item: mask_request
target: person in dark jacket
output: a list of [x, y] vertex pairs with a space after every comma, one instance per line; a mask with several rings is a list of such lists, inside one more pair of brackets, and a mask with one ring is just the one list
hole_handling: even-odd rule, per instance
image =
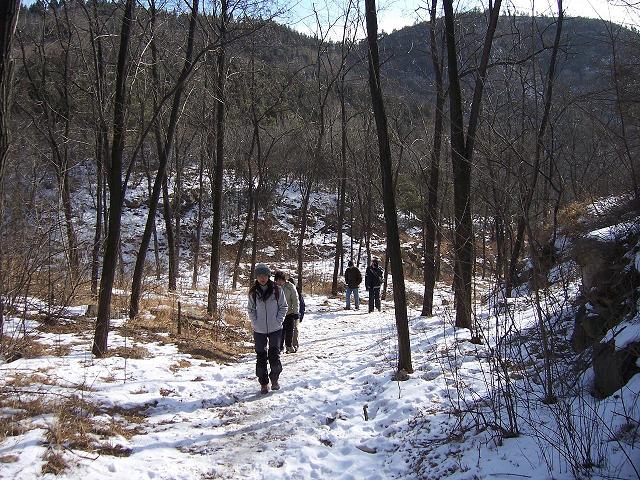
[[[303, 298], [302, 294], [298, 293], [299, 307], [299, 317], [294, 323], [293, 337], [292, 341], [293, 349], [293, 353], [297, 353], [299, 346], [298, 336], [299, 332], [299, 325], [302, 320], [304, 316], [305, 308], [304, 298]], [[287, 281], [295, 287], [295, 282], [293, 278], [289, 278]]]
[[344, 278], [345, 276], [346, 289], [345, 293], [346, 299], [346, 305], [345, 309], [350, 310], [351, 293], [353, 293], [354, 298], [355, 308], [357, 311], [359, 308], [359, 286], [362, 281], [362, 276], [360, 270], [354, 266], [353, 260], [348, 262], [348, 267], [345, 271]]
[[[271, 389], [277, 391], [280, 387], [278, 381], [283, 368], [280, 359], [280, 342], [282, 334], [283, 322], [288, 306], [285, 296], [274, 282], [270, 280], [270, 268], [264, 264], [259, 264], [255, 266], [256, 281], [249, 291], [247, 309], [249, 318], [252, 324], [255, 350], [257, 355], [256, 366], [256, 374], [261, 386], [261, 393], [266, 394], [269, 390], [269, 379], [271, 383]], [[272, 371], [268, 371], [267, 361]]]
[[380, 298], [380, 290], [383, 280], [383, 271], [378, 263], [378, 259], [374, 257], [374, 258], [366, 271], [365, 278], [365, 285], [366, 289], [369, 293], [369, 313], [373, 312], [374, 304], [378, 311], [381, 311]]

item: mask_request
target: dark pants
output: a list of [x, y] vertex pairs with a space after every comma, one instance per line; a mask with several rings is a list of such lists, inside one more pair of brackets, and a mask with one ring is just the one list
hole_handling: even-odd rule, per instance
[[297, 314], [289, 314], [285, 316], [283, 324], [283, 336], [280, 343], [281, 350], [284, 345], [286, 345], [287, 349], [291, 349], [292, 345], [295, 323], [296, 318]]
[[[280, 361], [280, 346], [282, 335], [282, 330], [278, 330], [269, 334], [265, 334], [254, 332], [254, 338], [255, 350], [257, 355], [256, 368], [256, 374], [261, 385], [268, 385], [269, 379], [273, 382], [277, 382], [282, 369], [282, 365]], [[267, 361], [272, 372], [268, 373]]]
[[380, 286], [375, 287], [371, 287], [369, 290], [369, 312], [373, 312], [374, 308], [374, 302], [376, 307], [379, 312], [381, 310], [380, 299]]

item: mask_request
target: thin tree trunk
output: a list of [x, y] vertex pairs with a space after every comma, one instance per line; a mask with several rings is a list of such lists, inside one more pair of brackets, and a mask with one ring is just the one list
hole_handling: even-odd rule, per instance
[[222, 219], [222, 202], [224, 167], [224, 144], [225, 122], [225, 91], [226, 69], [226, 51], [225, 46], [227, 35], [227, 16], [228, 0], [221, 0], [221, 11], [219, 21], [219, 31], [220, 45], [217, 58], [217, 79], [216, 96], [217, 100], [216, 119], [216, 152], [215, 183], [213, 195], [213, 226], [211, 246], [211, 262], [207, 309], [208, 314], [212, 316], [217, 312], [217, 300], [219, 284]]
[[251, 164], [251, 159], [255, 145], [255, 135], [253, 135], [250, 149], [247, 157], [249, 182], [248, 183], [248, 203], [245, 224], [234, 262], [233, 272], [232, 289], [236, 290], [239, 271], [239, 266], [245, 247], [246, 241], [251, 225], [254, 200], [253, 176]]
[[0, 3], [0, 339], [3, 331], [4, 311], [4, 273], [3, 269], [4, 257], [4, 241], [2, 240], [4, 211], [4, 173], [10, 144], [9, 119], [11, 111], [12, 95], [13, 61], [11, 57], [13, 38], [20, 10], [20, 0], [8, 0]]
[[334, 267], [332, 285], [332, 295], [337, 297], [338, 283], [338, 274], [343, 275], [342, 267], [340, 268], [341, 261], [343, 257], [343, 232], [345, 205], [347, 168], [346, 159], [347, 125], [346, 110], [344, 94], [345, 80], [344, 73], [341, 77], [341, 84], [339, 90], [341, 121], [341, 151], [340, 155], [341, 163], [341, 169], [338, 204], [337, 221], [336, 229], [337, 233], [335, 258], [334, 259]]
[[[98, 22], [97, 5], [93, 5], [94, 16], [92, 17], [85, 4], [81, 4], [88, 21], [91, 45], [93, 54], [95, 76], [94, 81], [96, 100], [94, 107], [96, 147], [96, 216], [94, 238], [92, 252], [91, 285], [91, 293], [95, 298], [98, 293], [98, 280], [100, 268], [99, 262], [104, 226], [105, 222], [103, 221], [106, 191], [105, 185], [104, 170], [109, 161], [109, 150], [108, 129], [104, 114], [106, 108], [105, 93], [105, 63], [102, 44], [102, 36], [95, 33], [101, 29]], [[96, 24], [94, 29], [94, 20]]]
[[116, 74], [116, 88], [114, 100], [114, 116], [112, 149], [108, 174], [110, 193], [109, 225], [105, 248], [98, 303], [98, 312], [92, 352], [100, 358], [107, 352], [108, 335], [110, 319], [112, 291], [118, 257], [118, 248], [121, 230], [121, 219], [124, 197], [124, 187], [122, 183], [122, 160], [124, 148], [126, 131], [125, 123], [126, 97], [127, 61], [135, 3], [134, 0], [127, 0], [123, 17]]
[[175, 148], [176, 172], [176, 183], [174, 193], [173, 212], [173, 216], [175, 224], [175, 232], [174, 230], [175, 240], [174, 252], [175, 260], [175, 268], [176, 276], [179, 276], [180, 268], [181, 240], [182, 227], [181, 222], [181, 212], [182, 190], [183, 186], [182, 182], [184, 163], [184, 159], [180, 157], [180, 152], [177, 144]]
[[203, 185], [204, 163], [205, 156], [204, 152], [204, 148], [201, 148], [200, 156], [199, 173], [198, 202], [198, 211], [196, 227], [195, 242], [193, 255], [194, 259], [192, 282], [192, 288], [196, 290], [198, 280], [200, 255], [202, 226], [203, 222]]
[[[157, 226], [155, 216], [153, 219], [152, 233], [153, 237], [155, 266], [156, 280], [161, 280], [161, 267], [159, 247], [157, 231]], [[149, 197], [147, 204], [149, 206], [151, 199], [153, 190], [152, 183], [150, 166], [145, 154], [145, 149], [142, 147], [141, 152], [142, 161], [145, 169], [145, 173], [147, 181], [147, 193]]]
[[308, 213], [310, 198], [314, 182], [311, 174], [302, 189], [302, 195], [303, 193], [300, 217], [300, 231], [297, 248], [297, 267], [296, 271], [297, 279], [297, 289], [300, 295], [303, 290], [303, 280], [302, 276], [304, 255], [304, 243], [308, 221]]
[[388, 283], [389, 267], [389, 261], [390, 261], [388, 245], [385, 251], [385, 255], [384, 276], [383, 287], [381, 295], [381, 300], [386, 300], [387, 288]]
[[96, 146], [96, 172], [97, 176], [96, 195], [96, 215], [94, 239], [93, 243], [92, 254], [91, 285], [91, 292], [93, 296], [97, 295], [98, 291], [99, 261], [99, 257], [102, 238], [102, 202], [103, 190], [102, 186], [103, 182], [103, 164], [102, 160], [103, 148], [102, 134], [97, 131]]
[[489, 61], [491, 48], [499, 15], [501, 0], [497, 0], [489, 10], [489, 22], [485, 36], [482, 54], [475, 83], [473, 97], [465, 141], [463, 109], [459, 75], [452, 0], [444, 0], [445, 23], [448, 65], [450, 112], [451, 149], [453, 173], [455, 230], [454, 235], [455, 266], [454, 271], [454, 284], [456, 299], [456, 327], [472, 329], [472, 279], [474, 259], [474, 242], [471, 212], [472, 208], [471, 197], [471, 170], [476, 129], [479, 123], [480, 109], [486, 74]]
[[[542, 119], [536, 137], [536, 143], [531, 185], [527, 186], [523, 196], [522, 211], [518, 221], [516, 238], [512, 252], [508, 276], [505, 288], [505, 296], [510, 297], [516, 280], [517, 264], [524, 242], [525, 235], [527, 228], [531, 234], [534, 233], [529, 224], [529, 215], [539, 176], [542, 153], [544, 149], [544, 136], [549, 123], [556, 69], [564, 16], [562, 8], [562, 0], [558, 0], [558, 17], [553, 47], [547, 75], [544, 97], [544, 106]], [[531, 237], [530, 242], [535, 241]]]
[[436, 278], [436, 237], [438, 226], [438, 192], [440, 171], [439, 167], [440, 161], [443, 131], [444, 88], [441, 62], [437, 52], [436, 27], [437, 0], [432, 0], [430, 15], [430, 42], [431, 58], [436, 78], [436, 103], [434, 113], [434, 134], [429, 177], [427, 202], [425, 210], [424, 263], [424, 288], [422, 316], [433, 316], [433, 300]]
[[394, 287], [394, 301], [396, 324], [398, 335], [398, 371], [403, 370], [408, 373], [413, 373], [411, 355], [403, 269], [397, 220], [397, 215], [393, 187], [391, 154], [388, 133], [387, 121], [380, 81], [380, 67], [377, 40], [377, 17], [375, 0], [365, 0], [367, 36], [368, 44], [369, 83], [377, 130], [383, 188], [383, 195], [384, 211], [387, 235], [387, 246], [391, 262]]
[[248, 199], [249, 199], [245, 223], [243, 230], [242, 237], [239, 244], [234, 263], [233, 274], [232, 289], [236, 290], [239, 271], [239, 265], [245, 248], [246, 242], [251, 225], [254, 201], [253, 189], [251, 185], [249, 186]]
[[177, 287], [176, 245], [173, 221], [173, 217], [171, 203], [168, 188], [168, 181], [166, 172], [162, 182], [163, 204], [163, 215], [165, 222], [165, 228], [167, 243], [168, 265], [168, 287], [169, 291], [176, 291]]
[[[151, 235], [155, 227], [155, 218], [161, 189], [163, 190], [164, 210], [169, 261], [169, 290], [175, 291], [176, 287], [175, 248], [171, 210], [169, 202], [166, 174], [167, 165], [171, 152], [177, 124], [181, 100], [184, 89], [184, 85], [191, 69], [195, 32], [197, 25], [198, 6], [199, 0], [194, 0], [191, 14], [184, 65], [174, 95], [165, 142], [162, 146], [159, 118], [154, 125], [156, 141], [159, 157], [159, 165], [149, 202], [149, 211], [134, 270], [134, 274], [132, 282], [129, 312], [130, 318], [134, 318], [138, 313], [146, 254], [149, 246]], [[151, 45], [153, 60], [154, 58], [152, 69], [155, 87], [159, 88], [160, 83], [157, 68], [157, 51], [154, 39]], [[155, 4], [152, 2], [152, 24], [155, 32], [155, 21], [156, 15]]]

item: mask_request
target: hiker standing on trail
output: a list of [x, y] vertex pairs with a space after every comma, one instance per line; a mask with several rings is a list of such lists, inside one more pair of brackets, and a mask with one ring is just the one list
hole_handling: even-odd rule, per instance
[[355, 309], [359, 310], [359, 286], [362, 281], [362, 276], [360, 270], [354, 266], [353, 260], [348, 262], [348, 267], [345, 271], [344, 275], [346, 286], [346, 290], [345, 294], [346, 298], [346, 310], [350, 310], [351, 293], [353, 293], [355, 305]]
[[[301, 323], [303, 319], [305, 310], [305, 306], [304, 299], [301, 293], [298, 293], [299, 305], [299, 319], [294, 321], [294, 325], [292, 343], [294, 353], [297, 353], [299, 346], [298, 338], [299, 330], [299, 323]], [[295, 282], [293, 278], [289, 278], [288, 281], [290, 283], [295, 287]]]
[[[266, 265], [261, 263], [255, 266], [256, 281], [249, 291], [247, 308], [249, 318], [252, 324], [255, 350], [257, 355], [256, 366], [256, 374], [261, 386], [261, 393], [266, 394], [269, 390], [269, 380], [271, 380], [271, 389], [277, 391], [280, 387], [278, 381], [282, 368], [280, 357], [280, 346], [283, 330], [283, 321], [287, 311], [287, 300], [278, 287], [270, 278], [270, 268]], [[267, 363], [269, 364], [271, 370], [269, 374]]]
[[380, 298], [380, 290], [383, 280], [383, 269], [378, 265], [378, 260], [375, 256], [365, 273], [365, 285], [366, 289], [369, 293], [369, 313], [373, 312], [374, 304], [378, 311], [381, 311]]
[[293, 342], [293, 336], [295, 323], [299, 318], [299, 301], [297, 292], [295, 288], [291, 283], [287, 282], [284, 272], [280, 271], [275, 271], [274, 278], [276, 285], [281, 288], [288, 305], [283, 327], [284, 338], [280, 342], [280, 351], [286, 344], [286, 353], [294, 353]]

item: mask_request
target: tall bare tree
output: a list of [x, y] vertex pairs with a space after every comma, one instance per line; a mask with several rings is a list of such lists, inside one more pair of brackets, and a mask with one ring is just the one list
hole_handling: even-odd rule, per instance
[[462, 93], [460, 83], [460, 74], [458, 66], [458, 54], [456, 42], [455, 21], [452, 0], [443, 0], [447, 49], [449, 86], [451, 151], [453, 171], [455, 231], [454, 236], [455, 263], [454, 272], [454, 284], [456, 299], [456, 315], [455, 326], [461, 328], [472, 328], [472, 278], [474, 259], [474, 238], [472, 220], [471, 178], [475, 137], [480, 119], [481, 104], [493, 40], [500, 12], [501, 0], [497, 0], [489, 4], [488, 12], [489, 18], [479, 65], [477, 70], [470, 113], [466, 133], [465, 128]]
[[114, 105], [113, 136], [111, 154], [109, 161], [105, 167], [110, 191], [109, 206], [109, 226], [107, 234], [103, 263], [98, 302], [98, 311], [92, 351], [98, 357], [103, 356], [107, 351], [108, 336], [111, 313], [111, 304], [112, 292], [118, 258], [118, 249], [121, 231], [121, 219], [124, 201], [123, 168], [123, 156], [126, 134], [125, 118], [126, 114], [127, 94], [126, 83], [128, 75], [127, 68], [129, 47], [131, 39], [135, 4], [134, 0], [126, 0], [120, 36], [120, 42], [117, 65]]
[[213, 193], [213, 228], [211, 242], [211, 260], [207, 307], [208, 315], [215, 315], [218, 309], [217, 305], [220, 273], [221, 239], [222, 223], [222, 201], [224, 170], [224, 165], [225, 105], [225, 90], [227, 62], [226, 44], [227, 40], [227, 31], [229, 19], [229, 14], [228, 10], [229, 4], [228, 0], [221, 0], [219, 17], [217, 21], [218, 37], [220, 44], [216, 61], [217, 78], [216, 87], [216, 128], [215, 132], [216, 138], [215, 161]]
[[395, 201], [390, 144], [380, 76], [380, 64], [377, 40], [378, 31], [377, 26], [377, 16], [375, 0], [365, 0], [368, 49], [369, 81], [373, 109], [375, 117], [378, 137], [378, 145], [380, 153], [380, 165], [382, 177], [384, 213], [386, 226], [388, 254], [391, 260], [393, 282], [394, 304], [399, 349], [398, 362], [398, 371], [403, 370], [408, 373], [413, 373], [411, 354], [403, 268], [397, 219], [397, 213]]
[[16, 27], [20, 8], [20, 0], [8, 0], [0, 3], [0, 337], [3, 327], [4, 303], [3, 266], [4, 258], [1, 238], [3, 227], [2, 222], [4, 211], [4, 170], [10, 144], [9, 131], [9, 118], [11, 110], [12, 92], [13, 60], [11, 56], [14, 32]]
[[[199, 0], [193, 0], [189, 26], [184, 64], [173, 95], [173, 99], [167, 131], [163, 144], [158, 120], [156, 127], [156, 142], [159, 148], [160, 160], [149, 204], [149, 211], [136, 262], [133, 279], [129, 311], [130, 318], [134, 318], [138, 312], [144, 266], [147, 252], [155, 224], [155, 218], [161, 190], [166, 190], [166, 169], [172, 150], [186, 80], [193, 68], [192, 62], [193, 58], [194, 42], [197, 24]], [[171, 215], [166, 212], [167, 207], [165, 206], [165, 216], [168, 223], [172, 223]], [[156, 66], [154, 62], [154, 77], [159, 84]], [[155, 3], [152, 2], [152, 14], [155, 18]], [[168, 203], [168, 196], [165, 192], [164, 199], [165, 205]], [[155, 49], [155, 41], [153, 41], [151, 49]], [[170, 252], [170, 256], [175, 255], [175, 251]], [[157, 60], [157, 55], [153, 55]], [[170, 243], [169, 248], [173, 248]]]
[[436, 101], [433, 113], [434, 119], [433, 144], [431, 152], [431, 160], [428, 178], [427, 195], [424, 217], [424, 288], [422, 316], [431, 316], [433, 312], [433, 300], [436, 277], [436, 245], [437, 231], [439, 227], [438, 214], [438, 205], [439, 197], [438, 192], [440, 172], [440, 161], [443, 131], [444, 99], [443, 66], [438, 52], [439, 48], [437, 37], [437, 0], [432, 0], [430, 11], [429, 36], [431, 59], [435, 75]]

